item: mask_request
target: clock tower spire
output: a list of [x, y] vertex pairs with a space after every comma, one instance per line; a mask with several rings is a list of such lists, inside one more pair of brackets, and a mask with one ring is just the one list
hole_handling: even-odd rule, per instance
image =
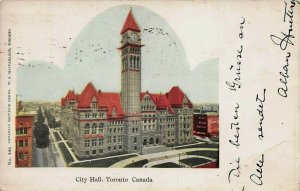
[[140, 29], [133, 16], [131, 8], [126, 19], [120, 33], [121, 37], [120, 47], [119, 49], [121, 52], [121, 102], [122, 106], [125, 116], [125, 145], [124, 143], [125, 149], [129, 152], [136, 152], [140, 149], [141, 141], [141, 119], [140, 104], [141, 82], [141, 47], [144, 45], [141, 45], [141, 38]]
[[121, 31], [120, 33], [121, 37], [121, 45], [119, 49], [121, 50], [121, 100], [123, 108], [125, 114], [131, 114], [140, 113], [140, 103], [141, 81], [141, 46], [140, 29], [135, 20], [132, 13], [132, 10], [130, 9]]

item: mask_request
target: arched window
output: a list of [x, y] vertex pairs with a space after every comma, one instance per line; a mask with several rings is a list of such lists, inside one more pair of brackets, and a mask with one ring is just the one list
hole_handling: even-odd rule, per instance
[[97, 127], [96, 123], [93, 123], [92, 128], [92, 134], [96, 134], [96, 127]]
[[85, 124], [85, 134], [89, 134], [90, 124], [86, 123], [88, 124]]
[[136, 66], [136, 57], [134, 55], [133, 59], [133, 63], [134, 67], [133, 67], [135, 70]]

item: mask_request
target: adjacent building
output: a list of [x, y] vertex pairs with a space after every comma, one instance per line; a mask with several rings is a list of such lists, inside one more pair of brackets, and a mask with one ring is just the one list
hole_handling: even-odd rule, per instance
[[61, 99], [61, 134], [72, 143], [75, 154], [80, 157], [100, 155], [119, 152], [139, 152], [148, 147], [159, 146], [164, 147], [185, 144], [192, 142], [193, 110], [193, 105], [185, 93], [177, 86], [173, 87], [166, 93], [161, 93], [157, 94], [141, 91], [141, 47], [142, 49], [140, 29], [135, 20], [130, 9], [120, 33], [121, 37], [121, 41], [119, 49], [121, 53], [121, 93], [104, 92], [96, 89], [92, 83], [89, 83], [80, 94], [76, 94], [74, 90], [68, 91], [67, 95]]
[[194, 113], [193, 118], [193, 134], [197, 136], [204, 137], [214, 137], [219, 136], [219, 114], [215, 112], [208, 112], [204, 113]]
[[16, 145], [15, 154], [15, 166], [18, 167], [31, 167], [32, 165], [32, 133], [34, 118], [36, 114], [35, 112], [25, 111], [22, 105], [22, 101], [18, 103], [16, 118], [16, 134], [15, 143], [16, 141], [15, 147]]

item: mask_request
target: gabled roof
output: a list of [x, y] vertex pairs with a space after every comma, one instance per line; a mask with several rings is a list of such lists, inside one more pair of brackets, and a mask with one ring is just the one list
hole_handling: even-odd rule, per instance
[[[182, 107], [183, 100], [185, 96], [185, 95], [181, 89], [177, 86], [174, 86], [167, 94], [166, 92], [167, 97], [169, 100], [172, 107]], [[187, 104], [189, 108], [192, 108], [193, 106], [189, 99], [187, 98], [189, 97], [186, 97], [188, 101], [188, 104]]]
[[90, 108], [90, 105], [93, 97], [97, 97], [97, 91], [91, 82], [87, 84], [87, 85], [82, 92], [78, 97], [78, 108]]
[[125, 116], [124, 115], [123, 112], [121, 105], [120, 94], [118, 93], [108, 93], [100, 92], [98, 95], [98, 106], [101, 108], [107, 108], [108, 118], [112, 118], [113, 117], [112, 114], [113, 109], [115, 108], [116, 114], [116, 118]]
[[125, 21], [121, 31], [120, 34], [122, 34], [128, 30], [132, 30], [138, 32], [140, 32], [140, 29], [135, 20], [132, 14], [132, 11], [130, 10]]
[[[124, 116], [123, 111], [121, 105], [120, 94], [118, 93], [109, 93], [98, 91], [96, 89], [90, 81], [84, 89], [81, 94], [75, 94], [74, 91], [69, 91], [66, 97], [61, 98], [61, 106], [66, 106], [66, 101], [69, 100], [77, 100], [78, 103], [77, 108], [81, 109], [85, 108], [89, 108], [91, 107], [91, 103], [92, 101], [96, 101], [98, 108], [107, 110], [107, 117], [109, 118], [113, 118], [112, 116], [112, 112], [115, 107], [116, 115], [114, 118], [119, 118]], [[70, 97], [73, 99], [68, 99], [68, 97]]]
[[68, 100], [76, 100], [76, 96], [74, 91], [73, 90], [69, 90], [65, 98]]
[[154, 94], [150, 93], [147, 91], [148, 92], [143, 92], [140, 94], [140, 98], [141, 100], [143, 99], [145, 95], [149, 95], [151, 99], [156, 106], [157, 109], [160, 110], [164, 109], [168, 109], [169, 113], [173, 114], [174, 112], [173, 108], [172, 108], [168, 99], [166, 95], [164, 94]]

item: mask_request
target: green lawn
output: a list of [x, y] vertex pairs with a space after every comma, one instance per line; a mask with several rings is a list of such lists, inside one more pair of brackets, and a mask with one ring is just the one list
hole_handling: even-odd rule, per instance
[[65, 160], [67, 163], [68, 165], [70, 162], [74, 162], [74, 160], [67, 148], [63, 142], [61, 142], [58, 144]]
[[142, 167], [149, 162], [148, 161], [147, 159], [143, 159], [145, 160], [141, 160], [130, 164], [125, 166], [125, 168], [135, 168]]
[[219, 159], [219, 151], [189, 151], [191, 152], [186, 152], [187, 155], [192, 155], [203, 156], [215, 159]]
[[195, 166], [200, 165], [211, 161], [203, 158], [185, 158], [187, 159], [183, 159], [179, 161], [187, 165], [193, 167], [191, 166]]
[[62, 140], [58, 133], [57, 132], [53, 132], [53, 134], [55, 137], [56, 141], [61, 141]]
[[182, 167], [175, 163], [169, 162], [165, 163], [164, 163], [152, 166], [152, 168], [182, 168]]

